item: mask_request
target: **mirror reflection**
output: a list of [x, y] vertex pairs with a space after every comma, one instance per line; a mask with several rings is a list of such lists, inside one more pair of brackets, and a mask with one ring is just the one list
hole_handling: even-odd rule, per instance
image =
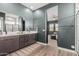
[[18, 20], [18, 16], [10, 14], [7, 13], [6, 16], [5, 22], [6, 26], [6, 30], [7, 32], [11, 32], [18, 31], [18, 23], [19, 25]]
[[3, 28], [3, 17], [0, 17], [0, 34], [2, 34]]

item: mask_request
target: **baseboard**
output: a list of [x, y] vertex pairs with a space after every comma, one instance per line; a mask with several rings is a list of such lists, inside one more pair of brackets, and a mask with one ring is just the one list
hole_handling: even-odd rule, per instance
[[59, 49], [71, 52], [76, 53], [77, 55], [78, 57], [78, 55], [76, 51], [64, 48], [60, 47], [57, 48]]
[[47, 45], [46, 43], [38, 42], [37, 41], [38, 44]]

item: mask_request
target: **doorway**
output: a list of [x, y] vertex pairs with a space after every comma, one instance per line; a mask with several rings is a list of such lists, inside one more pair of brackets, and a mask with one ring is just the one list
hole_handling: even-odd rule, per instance
[[57, 42], [58, 36], [57, 32], [58, 34], [58, 6], [53, 6], [55, 7], [52, 7], [48, 9], [47, 10], [47, 35], [48, 45], [49, 45], [53, 47], [57, 47]]

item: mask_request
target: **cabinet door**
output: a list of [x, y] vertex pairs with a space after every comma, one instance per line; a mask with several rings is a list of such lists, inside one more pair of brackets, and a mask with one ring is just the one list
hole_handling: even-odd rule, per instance
[[8, 54], [10, 52], [16, 51], [15, 50], [19, 49], [19, 38], [16, 36], [11, 36], [13, 37], [8, 37], [6, 38], [7, 40], [6, 44], [7, 43]]
[[18, 49], [19, 49], [19, 40], [17, 36], [10, 36], [8, 37], [4, 37], [0, 38], [0, 55], [5, 55], [9, 53]]
[[7, 44], [6, 40], [7, 41], [6, 39], [2, 38], [0, 38], [0, 55], [4, 55], [8, 54]]
[[27, 34], [23, 36], [25, 36], [25, 46], [29, 45], [28, 44], [28, 41], [29, 35]]
[[20, 35], [19, 38], [19, 48], [23, 48], [25, 45], [25, 40], [24, 35]]
[[36, 34], [32, 34], [32, 43], [35, 43], [36, 41]]
[[29, 34], [28, 43], [29, 45], [35, 43], [36, 42], [35, 38], [35, 34]]

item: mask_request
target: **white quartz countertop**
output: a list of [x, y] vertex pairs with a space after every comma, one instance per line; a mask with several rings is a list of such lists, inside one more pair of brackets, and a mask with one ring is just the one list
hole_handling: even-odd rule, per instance
[[23, 31], [25, 32], [20, 33], [22, 32], [9, 32], [6, 34], [4, 34], [0, 35], [0, 37], [2, 37], [13, 36], [21, 35], [30, 34], [39, 33], [36, 31], [29, 31], [31, 32]]

